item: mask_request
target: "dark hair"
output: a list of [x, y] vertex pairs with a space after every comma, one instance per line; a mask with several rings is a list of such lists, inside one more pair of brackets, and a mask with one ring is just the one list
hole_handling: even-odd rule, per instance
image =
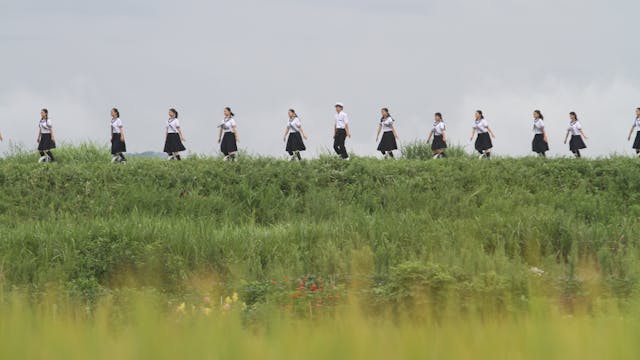
[[45, 113], [44, 119], [48, 119], [48, 109], [44, 108], [40, 110]]
[[638, 111], [640, 111], [640, 107], [639, 107], [635, 109]]
[[570, 111], [570, 116], [574, 116], [577, 122], [578, 118], [578, 117], [576, 113], [572, 111], [571, 113]]
[[232, 111], [230, 107], [225, 107], [225, 110], [229, 111], [231, 117], [234, 117], [235, 115]]
[[484, 116], [482, 111], [481, 110], [477, 110], [476, 113], [479, 114], [481, 119], [484, 119]]
[[116, 113], [116, 117], [120, 118], [118, 117], [120, 117], [119, 110], [116, 108], [112, 108], [112, 111]]
[[173, 108], [171, 108], [168, 110], [174, 114], [176, 119], [177, 119], [179, 115], [177, 110]]
[[298, 116], [295, 110], [293, 109], [289, 109], [288, 111], [294, 114], [294, 117], [298, 117]]
[[535, 112], [541, 120], [544, 120], [544, 116], [542, 114], [540, 110], [534, 110], [534, 114]]
[[439, 117], [442, 121], [443, 119], [443, 117], [441, 113], [440, 112], [436, 112], [435, 115], [435, 117]]
[[[391, 113], [390, 115], [388, 108], [384, 107], [386, 108], [382, 108], [381, 111], [386, 112], [387, 116], [387, 117], [391, 117]], [[384, 121], [385, 117], [383, 115], [380, 120], [381, 122]]]

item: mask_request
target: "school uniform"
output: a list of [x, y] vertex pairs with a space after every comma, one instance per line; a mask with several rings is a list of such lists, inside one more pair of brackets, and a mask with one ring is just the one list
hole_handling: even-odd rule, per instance
[[575, 152], [587, 148], [586, 144], [585, 144], [581, 135], [582, 125], [578, 120], [574, 122], [570, 122], [568, 127], [568, 131], [571, 135], [570, 143], [569, 143], [571, 152]]
[[302, 124], [298, 117], [293, 118], [295, 119], [289, 119], [287, 125], [289, 132], [287, 141], [286, 146], [286, 151], [292, 156], [295, 151], [305, 151], [306, 149], [300, 130], [302, 126]]
[[640, 118], [636, 118], [634, 121], [634, 124], [637, 131], [636, 137], [634, 143], [633, 148], [637, 150], [640, 150]]
[[544, 133], [545, 127], [543, 119], [535, 119], [533, 124], [534, 138], [532, 142], [532, 151], [539, 154], [543, 154], [548, 151], [549, 151], [549, 147], [548, 143], [544, 139]]
[[384, 153], [390, 151], [397, 150], [397, 144], [396, 139], [393, 133], [393, 125], [395, 121], [391, 116], [387, 117], [382, 119], [381, 118], [380, 123], [382, 127], [383, 134], [380, 142], [378, 146], [377, 150]]
[[490, 135], [488, 131], [489, 127], [487, 120], [482, 119], [480, 120], [476, 120], [473, 126], [477, 133], [477, 137], [475, 143], [475, 148], [479, 153], [483, 154], [486, 150], [491, 150], [493, 146], [492, 141]]
[[111, 142], [111, 152], [113, 156], [117, 154], [126, 152], [126, 146], [125, 142], [121, 140], [121, 132], [123, 127], [122, 122], [119, 117], [111, 120], [111, 131], [112, 135]]
[[333, 146], [336, 153], [339, 154], [342, 159], [348, 159], [349, 157], [348, 153], [346, 149], [345, 142], [347, 136], [346, 129], [347, 124], [348, 126], [349, 120], [348, 116], [345, 112], [341, 111], [335, 115], [335, 125], [336, 129], [334, 137], [334, 142]]
[[50, 119], [41, 119], [39, 123], [40, 137], [40, 141], [38, 147], [38, 151], [47, 151], [56, 148], [56, 144], [52, 139], [51, 130], [52, 132], [52, 124]]
[[446, 130], [446, 126], [444, 122], [440, 121], [441, 122], [435, 122], [432, 130], [434, 135], [431, 147], [432, 151], [440, 150], [442, 149], [446, 149], [447, 145], [444, 139], [443, 135]]
[[165, 143], [164, 148], [164, 153], [170, 154], [179, 152], [187, 150], [184, 146], [180, 137], [179, 130], [181, 127], [178, 119], [174, 118], [167, 121], [167, 134]]
[[230, 154], [238, 151], [236, 139], [235, 134], [233, 130], [236, 126], [236, 123], [233, 117], [228, 118], [224, 118], [220, 125], [223, 131], [223, 137], [221, 143], [220, 149], [222, 153], [226, 156]]

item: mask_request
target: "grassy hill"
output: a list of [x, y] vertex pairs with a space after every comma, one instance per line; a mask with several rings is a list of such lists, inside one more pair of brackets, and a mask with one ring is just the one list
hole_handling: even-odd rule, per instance
[[[37, 289], [56, 284], [90, 299], [102, 291], [123, 286], [149, 286], [169, 292], [182, 292], [193, 276], [213, 275], [223, 287], [237, 287], [241, 281], [267, 281], [314, 273], [351, 283], [354, 272], [381, 288], [402, 286], [419, 274], [426, 284], [485, 298], [487, 292], [502, 297], [526, 297], [532, 289], [530, 267], [543, 269], [549, 285], [561, 293], [581, 294], [586, 282], [598, 282], [603, 295], [626, 299], [636, 290], [640, 274], [638, 247], [640, 240], [640, 164], [634, 159], [573, 160], [509, 159], [482, 161], [461, 157], [440, 161], [356, 159], [345, 163], [330, 158], [294, 163], [265, 158], [244, 159], [232, 164], [209, 158], [191, 158], [178, 163], [151, 159], [134, 159], [124, 166], [110, 165], [108, 152], [89, 146], [61, 150], [59, 164], [36, 164], [34, 155], [17, 154], [0, 161], [0, 269], [4, 286]], [[368, 268], [354, 270], [354, 252], [365, 263]]]

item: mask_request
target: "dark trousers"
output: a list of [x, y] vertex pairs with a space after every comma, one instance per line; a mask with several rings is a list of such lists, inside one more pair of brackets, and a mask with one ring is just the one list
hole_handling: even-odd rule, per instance
[[346, 135], [346, 130], [344, 129], [337, 129], [335, 134], [334, 137], [334, 142], [333, 147], [336, 152], [341, 158], [345, 159], [349, 157], [345, 145]]

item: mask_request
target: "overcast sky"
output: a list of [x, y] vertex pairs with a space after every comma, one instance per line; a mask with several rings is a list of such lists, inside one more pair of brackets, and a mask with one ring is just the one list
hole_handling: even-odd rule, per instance
[[517, 156], [530, 154], [532, 110], [539, 109], [545, 114], [552, 154], [569, 155], [568, 147], [562, 144], [570, 110], [577, 112], [589, 137], [587, 156], [605, 155], [613, 152], [631, 154], [631, 144], [625, 140], [640, 102], [640, 2], [633, 0], [436, 0], [255, 0], [216, 1], [116, 0], [106, 1], [72, 0], [0, 0], [0, 42], [2, 49], [0, 72], [0, 130], [6, 138], [0, 151], [8, 150], [9, 141], [34, 148], [40, 107], [48, 107], [59, 141], [78, 143], [89, 139], [107, 144], [111, 107], [118, 106], [124, 122], [129, 152], [162, 151], [168, 107], [178, 108], [189, 151], [213, 155], [218, 153], [216, 125], [221, 121], [223, 106], [231, 106], [235, 112], [242, 148], [257, 154], [284, 156], [282, 137], [289, 107], [295, 107], [310, 137], [307, 143], [311, 156], [332, 145], [333, 103], [342, 101], [351, 119], [353, 137], [347, 141], [348, 148], [362, 155], [375, 155], [375, 135], [381, 107], [390, 107], [402, 142], [426, 138], [436, 111], [444, 113], [451, 143], [468, 144], [475, 109], [483, 109], [496, 135], [495, 154]]

